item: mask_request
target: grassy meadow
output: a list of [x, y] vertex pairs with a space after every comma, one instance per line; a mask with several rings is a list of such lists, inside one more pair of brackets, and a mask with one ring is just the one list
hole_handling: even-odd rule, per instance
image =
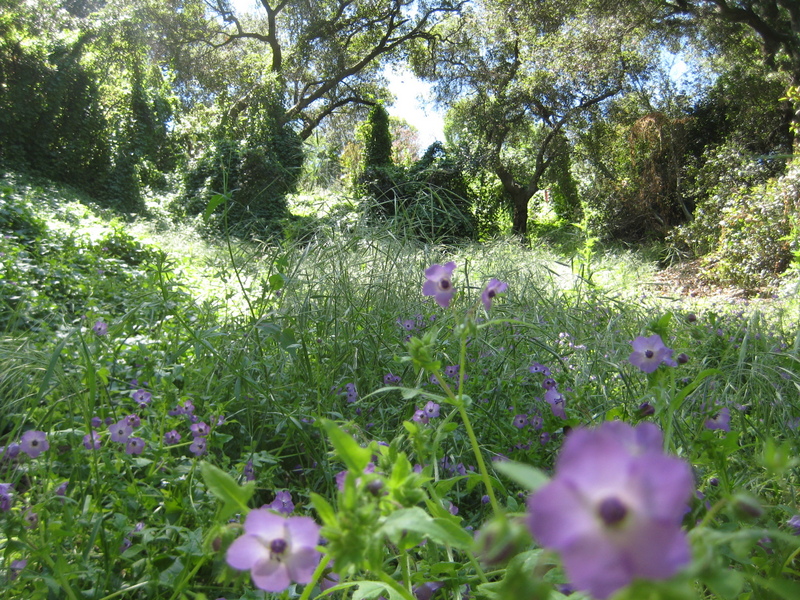
[[[798, 475], [800, 435], [800, 311], [790, 280], [771, 299], [730, 301], [664, 297], [653, 283], [656, 266], [637, 253], [603, 249], [576, 236], [568, 254], [543, 241], [525, 249], [511, 239], [453, 248], [409, 242], [389, 227], [368, 226], [352, 211], [336, 210], [291, 243], [247, 242], [205, 234], [201, 223], [176, 226], [162, 218], [130, 223], [106, 214], [67, 191], [21, 178], [0, 181], [0, 588], [7, 599], [367, 599], [712, 598], [743, 600], [800, 598]], [[600, 592], [571, 580], [592, 577], [569, 566], [568, 554], [531, 536], [528, 497], [562, 477], [555, 457], [574, 432], [610, 421], [658, 425], [668, 459], [691, 467], [692, 495], [681, 500], [680, 533], [692, 550], [667, 577], [634, 569], [631, 584]], [[268, 562], [290, 578], [286, 586], [233, 558], [235, 540], [253, 537], [254, 515], [280, 515], [305, 531], [320, 526], [320, 539], [299, 547], [304, 536], [294, 530], [267, 544]], [[421, 292], [427, 268], [452, 262], [455, 294], [446, 308]], [[650, 373], [636, 365], [634, 340], [657, 335], [671, 351]], [[616, 518], [600, 513], [613, 545], [625, 546]], [[508, 285], [486, 308], [481, 295], [493, 277]]]

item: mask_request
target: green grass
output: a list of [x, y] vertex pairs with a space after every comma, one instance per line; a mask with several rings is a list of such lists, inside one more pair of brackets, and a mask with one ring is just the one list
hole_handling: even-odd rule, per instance
[[[640, 423], [642, 401], [657, 407], [652, 420], [671, 432], [669, 450], [693, 464], [698, 489], [715, 508], [695, 500], [684, 524], [691, 529], [697, 556], [687, 574], [648, 592], [659, 598], [792, 598], [797, 589], [794, 555], [799, 545], [784, 524], [797, 510], [800, 314], [793, 298], [729, 307], [666, 301], [650, 290], [655, 266], [636, 253], [582, 248], [561, 256], [544, 240], [526, 249], [510, 238], [480, 245], [440, 247], [407, 240], [395, 230], [366, 225], [348, 206], [333, 208], [318, 228], [281, 245], [212, 238], [189, 227], [151, 221], [125, 222], [98, 211], [86, 199], [19, 178], [0, 182], [3, 266], [0, 321], [0, 446], [10, 447], [28, 430], [46, 431], [51, 448], [37, 458], [2, 454], [0, 482], [14, 484], [11, 510], [0, 513], [0, 572], [9, 573], [13, 561], [28, 560], [19, 575], [4, 582], [10, 598], [260, 598], [247, 577], [225, 566], [224, 551], [240, 531], [227, 521], [245, 505], [255, 508], [272, 501], [277, 490], [290, 490], [298, 513], [323, 521], [341, 579], [383, 581], [383, 594], [406, 599], [408, 588], [433, 579], [447, 584], [436, 598], [463, 598], [466, 582], [490, 599], [564, 580], [560, 568], [550, 572], [545, 558], [522, 574], [504, 565], [480, 568], [463, 540], [464, 527], [482, 528], [493, 512], [482, 500], [488, 476], [499, 505], [510, 514], [524, 511], [523, 486], [494, 470], [491, 459], [504, 456], [549, 472], [568, 427], [589, 426], [611, 418]], [[405, 547], [395, 532], [382, 541], [375, 532], [420, 506], [450, 533], [420, 548]], [[646, 376], [628, 362], [632, 339], [657, 332], [687, 363]], [[446, 311], [420, 295], [426, 267], [453, 260], [458, 296]], [[114, 423], [135, 412], [141, 421], [133, 433], [147, 444], [142, 455], [127, 454], [93, 418]], [[435, 364], [419, 371], [420, 353], [409, 355], [408, 335], [423, 339], [440, 368], [457, 366], [468, 375], [463, 384], [440, 373], [452, 396], [429, 380]], [[543, 400], [542, 376], [528, 371], [534, 362], [547, 365], [566, 399], [567, 420], [557, 417]], [[189, 417], [174, 410], [191, 402], [196, 418], [211, 426], [206, 455], [193, 455]], [[354, 473], [340, 495], [335, 475], [368, 455], [346, 440], [354, 440], [377, 457], [377, 475]], [[491, 276], [509, 284], [487, 315], [477, 298]], [[412, 419], [416, 409], [439, 397], [443, 415], [425, 427]], [[756, 497], [762, 514], [751, 522], [734, 510], [744, 493]], [[704, 421], [723, 407], [731, 411], [730, 432], [708, 430]], [[516, 524], [512, 554], [531, 551], [532, 542]], [[517, 414], [539, 415], [542, 429], [514, 427]], [[94, 427], [103, 441], [99, 450], [85, 450], [82, 439]], [[362, 488], [372, 477], [389, 491], [382, 501]], [[132, 397], [139, 388], [152, 394], [152, 402], [139, 408]], [[255, 483], [241, 488], [246, 463], [254, 465]], [[177, 445], [167, 445], [163, 436], [173, 429], [183, 437]], [[107, 336], [91, 331], [97, 320], [108, 324]], [[410, 472], [411, 464], [428, 465], [422, 476]], [[446, 501], [459, 506], [458, 517], [448, 513]], [[478, 448], [468, 433], [468, 421], [476, 431]], [[239, 508], [225, 512], [221, 497]], [[324, 498], [334, 506], [325, 521]], [[301, 586], [279, 597], [296, 597]], [[387, 373], [400, 381], [385, 386]], [[304, 599], [319, 594], [309, 585]], [[483, 474], [477, 456], [490, 465]], [[55, 492], [66, 481], [66, 495]]]

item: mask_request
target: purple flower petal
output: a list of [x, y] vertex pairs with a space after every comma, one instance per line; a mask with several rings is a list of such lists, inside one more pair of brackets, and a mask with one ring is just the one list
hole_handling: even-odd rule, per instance
[[555, 478], [530, 496], [528, 526], [539, 543], [560, 553], [567, 577], [575, 586], [602, 600], [637, 578], [668, 579], [690, 561], [690, 548], [681, 522], [694, 488], [694, 484], [690, 466], [680, 459], [664, 454], [661, 448], [662, 435], [655, 425], [647, 422], [634, 428], [622, 422], [607, 422], [595, 429], [577, 429], [568, 436], [556, 463]]

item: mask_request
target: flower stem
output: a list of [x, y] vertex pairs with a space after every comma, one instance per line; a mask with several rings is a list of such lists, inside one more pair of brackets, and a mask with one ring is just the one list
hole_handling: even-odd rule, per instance
[[500, 514], [501, 512], [495, 496], [493, 488], [489, 474], [482, 456], [481, 450], [470, 421], [465, 407], [462, 403], [458, 407], [474, 453], [478, 464], [479, 469], [491, 503], [493, 510], [495, 514]]

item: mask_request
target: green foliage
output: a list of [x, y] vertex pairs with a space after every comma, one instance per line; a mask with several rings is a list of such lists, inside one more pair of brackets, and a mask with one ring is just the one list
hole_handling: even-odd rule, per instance
[[[142, 246], [126, 233], [122, 224], [115, 222], [100, 234], [62, 228], [53, 229], [39, 213], [51, 192], [48, 188], [33, 187], [23, 192], [18, 182], [4, 181], [0, 191], [0, 228], [4, 233], [0, 246], [0, 262], [4, 273], [0, 295], [0, 329], [7, 333], [32, 330], [45, 333], [74, 321], [88, 312], [100, 312], [114, 308], [122, 308], [124, 296], [119, 289], [139, 285], [143, 276], [141, 269], [145, 263], [152, 262], [158, 253]], [[90, 210], [77, 202], [72, 209], [79, 215]], [[69, 217], [78, 220], [82, 217]]]
[[734, 63], [717, 77], [711, 86], [696, 100], [689, 113], [686, 130], [686, 140], [687, 150], [690, 155], [698, 158], [711, 149], [727, 143], [739, 145], [755, 155], [790, 151], [792, 139], [786, 123], [786, 110], [778, 101], [786, 90], [780, 80], [770, 75], [766, 68], [752, 63]]
[[273, 98], [267, 98], [261, 102], [247, 107], [243, 113], [220, 125], [213, 140], [198, 160], [189, 165], [184, 180], [184, 191], [180, 209], [186, 214], [195, 215], [204, 211], [210, 198], [219, 193], [231, 194], [232, 201], [226, 206], [228, 222], [236, 229], [265, 232], [274, 235], [280, 231], [282, 220], [288, 217], [286, 195], [294, 191], [301, 175], [303, 156], [302, 142], [297, 134], [280, 120], [280, 107]]
[[3, 90], [0, 94], [0, 159], [8, 168], [30, 169], [54, 180], [74, 185], [90, 193], [102, 196], [113, 170], [113, 152], [110, 140], [110, 127], [103, 113], [95, 74], [87, 70], [81, 61], [89, 37], [85, 35], [71, 43], [64, 41], [49, 43], [40, 39], [34, 44], [23, 44], [23, 39], [7, 37], [0, 41], [0, 79], [3, 83]]
[[[766, 179], [773, 170], [782, 166], [754, 158], [746, 154], [733, 155], [729, 153], [726, 160], [721, 155], [717, 160], [724, 159], [723, 172], [724, 178], [718, 181], [710, 196], [698, 205], [694, 221], [672, 233], [670, 241], [678, 247], [685, 248], [697, 255], [705, 255], [716, 278], [747, 288], [755, 289], [773, 281], [789, 267], [800, 248], [800, 232], [797, 219], [800, 194], [800, 164], [792, 162], [784, 175], [774, 178]], [[737, 162], [742, 166], [736, 171], [738, 176], [732, 180], [727, 177], [731, 166]], [[711, 159], [706, 164], [706, 173], [710, 173]]]
[[566, 223], [580, 221], [582, 217], [582, 207], [577, 185], [572, 173], [571, 147], [564, 135], [559, 135], [553, 145], [552, 155], [553, 157], [545, 178], [553, 184], [548, 191], [553, 210], [559, 219]]
[[390, 130], [390, 122], [388, 113], [381, 103], [377, 103], [371, 110], [367, 119], [364, 136], [365, 142], [363, 164], [365, 170], [377, 167], [387, 167], [392, 165], [392, 140]]
[[471, 211], [472, 198], [461, 166], [447, 151], [441, 143], [437, 142], [429, 147], [421, 158], [408, 169], [403, 188], [405, 215], [411, 222], [422, 239], [444, 242], [475, 239], [476, 235], [476, 223]]

